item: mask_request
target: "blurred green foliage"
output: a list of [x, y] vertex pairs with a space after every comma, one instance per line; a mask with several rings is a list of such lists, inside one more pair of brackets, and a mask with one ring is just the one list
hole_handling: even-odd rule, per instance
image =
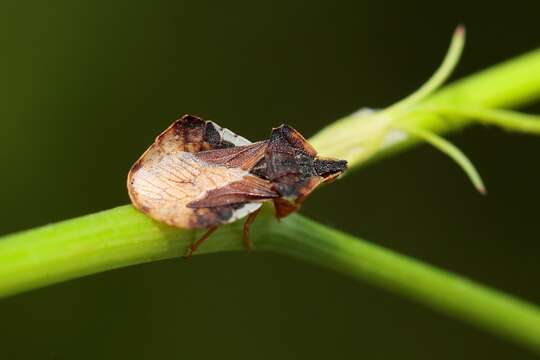
[[[431, 74], [446, 49], [448, 38], [458, 21], [468, 25], [468, 45], [456, 76], [467, 74], [539, 46], [540, 31], [536, 24], [540, 4], [531, 0], [506, 3], [456, 1], [446, 4], [426, 1], [332, 2], [282, 1], [267, 2], [157, 1], [152, 2], [58, 1], [46, 2], [5, 0], [0, 5], [0, 147], [3, 234], [128, 203], [124, 180], [130, 165], [161, 130], [183, 113], [193, 113], [214, 120], [253, 140], [264, 138], [272, 127], [287, 122], [309, 136], [329, 122], [362, 106], [383, 107], [411, 92]], [[0, 302], [2, 357], [12, 359], [178, 358], [240, 358], [281, 359], [347, 357], [418, 359], [476, 357], [526, 359], [533, 356], [498, 339], [402, 299], [320, 268], [273, 255], [233, 253], [198, 257], [188, 264], [173, 260], [106, 273], [9, 298]], [[302, 212], [318, 220], [520, 296], [540, 304], [537, 220], [540, 142], [534, 137], [506, 134], [496, 129], [475, 128], [451, 137], [476, 163], [489, 189], [489, 197], [478, 196], [452, 162], [426, 146], [378, 164], [317, 192], [306, 204]], [[538, 105], [527, 110], [540, 112]]]

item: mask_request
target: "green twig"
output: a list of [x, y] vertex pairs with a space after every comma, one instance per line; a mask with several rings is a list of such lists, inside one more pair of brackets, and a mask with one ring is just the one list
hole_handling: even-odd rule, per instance
[[[511, 338], [540, 352], [540, 311], [533, 306], [509, 296], [371, 243], [351, 236], [298, 215], [291, 215], [278, 223], [273, 216], [272, 210], [267, 206], [253, 225], [252, 238], [256, 250], [268, 250], [303, 259], [341, 272], [416, 300], [429, 306], [468, 321], [494, 333]], [[165, 226], [153, 221], [128, 205], [10, 236], [0, 242], [0, 297], [69, 279], [125, 266], [183, 255], [192, 241], [201, 234]], [[197, 254], [237, 250], [242, 250], [241, 235], [241, 222], [220, 228], [213, 236], [212, 240], [203, 244]]]
[[[266, 249], [305, 259], [399, 293], [507, 338], [513, 339], [540, 353], [540, 314], [536, 307], [454, 275], [439, 270], [295, 215], [277, 224], [267, 209], [253, 227], [252, 232], [255, 249]], [[118, 208], [3, 237], [0, 241], [0, 296], [6, 296], [94, 273], [135, 264], [182, 255], [188, 246], [201, 233], [171, 228], [157, 223], [128, 206]], [[352, 168], [357, 168], [366, 163], [367, 158], [362, 156], [363, 146], [383, 136], [384, 140], [369, 161], [376, 161], [419, 142], [418, 138], [408, 136], [390, 125], [396, 124], [425, 130], [439, 135], [472, 124], [469, 114], [454, 113], [451, 121], [441, 121], [430, 112], [423, 114], [408, 110], [391, 114], [366, 112], [350, 116], [327, 127], [313, 138], [312, 142], [321, 154], [350, 160]], [[437, 92], [414, 106], [419, 107], [483, 108], [521, 105], [540, 96], [540, 49], [513, 60], [464, 79]], [[237, 223], [219, 229], [211, 240], [201, 246], [199, 253], [241, 249], [241, 224]]]
[[446, 272], [429, 265], [322, 225], [300, 216], [294, 216], [286, 220], [282, 226], [272, 226], [259, 242], [261, 247], [310, 261], [355, 277], [417, 301], [431, 307], [476, 325], [505, 338], [509, 338], [533, 350], [540, 352], [540, 310], [534, 306], [500, 292], [480, 285], [457, 275]]
[[[513, 107], [527, 104], [540, 97], [540, 49], [539, 49], [490, 68], [446, 86], [432, 95], [421, 103], [422, 108], [429, 109], [433, 107], [452, 108], [479, 108], [483, 109], [505, 107]], [[347, 159], [356, 167], [364, 163], [355, 161], [355, 156], [362, 148], [363, 142], [373, 137], [375, 132], [378, 136], [377, 122], [373, 120], [372, 113], [368, 112], [361, 112], [344, 118], [329, 125], [314, 136], [310, 141], [323, 155]], [[423, 109], [419, 112], [419, 104], [414, 111], [410, 111], [401, 116], [400, 121], [410, 126], [423, 129], [441, 135], [474, 124], [474, 119], [466, 114], [455, 114], [450, 121], [442, 121]], [[406, 136], [398, 131], [388, 133], [385, 146], [374, 156], [369, 158], [369, 162], [377, 161], [384, 157], [406, 149], [421, 142], [418, 138]]]
[[482, 194], [486, 193], [485, 186], [478, 172], [471, 161], [467, 157], [461, 150], [451, 143], [443, 138], [433, 133], [417, 128], [402, 126], [402, 129], [409, 134], [417, 137], [432, 145], [451, 158], [461, 167], [477, 190]]
[[505, 129], [511, 131], [540, 135], [540, 116], [521, 113], [507, 110], [469, 107], [463, 106], [458, 107], [442, 106], [432, 106], [419, 109], [422, 112], [428, 112], [451, 118], [467, 118], [474, 119], [483, 124], [488, 125], [494, 125]]
[[427, 82], [416, 91], [402, 100], [391, 106], [386, 110], [390, 112], [409, 107], [421, 101], [438, 89], [450, 76], [457, 65], [461, 56], [465, 42], [465, 28], [462, 26], [458, 26], [455, 31], [452, 37], [452, 40], [446, 55], [442, 63], [438, 69]]

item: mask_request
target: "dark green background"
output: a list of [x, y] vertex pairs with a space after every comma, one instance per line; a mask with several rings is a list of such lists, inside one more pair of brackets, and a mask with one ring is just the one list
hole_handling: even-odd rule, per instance
[[[0, 6], [0, 185], [2, 234], [126, 204], [125, 177], [131, 164], [161, 130], [183, 113], [194, 113], [214, 120], [253, 140], [265, 138], [272, 127], [287, 122], [309, 136], [328, 123], [363, 106], [384, 107], [416, 89], [441, 61], [454, 26], [461, 21], [468, 26], [467, 47], [456, 78], [540, 46], [539, 2], [409, 1], [243, 1], [3, 1]], [[197, 257], [190, 263], [170, 260], [114, 271], [42, 289], [0, 301], [0, 358], [5, 359], [210, 359], [217, 358], [252, 359], [343, 358], [454, 359], [458, 358], [527, 359], [532, 355], [504, 341], [391, 294], [321, 268], [274, 255], [233, 253]], [[540, 139], [521, 135], [510, 135], [496, 129], [476, 128], [450, 137], [475, 161], [487, 184], [489, 197], [479, 196], [453, 162], [425, 145], [370, 167], [316, 193], [303, 208], [304, 215], [540, 304], [538, 215]], [[540, 113], [539, 105], [526, 110]]]

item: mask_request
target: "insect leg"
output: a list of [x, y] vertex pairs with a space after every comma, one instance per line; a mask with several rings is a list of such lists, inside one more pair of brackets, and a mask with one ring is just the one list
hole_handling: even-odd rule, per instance
[[188, 249], [184, 258], [189, 259], [192, 255], [203, 242], [209, 238], [211, 234], [217, 230], [219, 226], [214, 226], [209, 228], [205, 234], [191, 245]]
[[273, 200], [275, 209], [276, 217], [279, 220], [298, 210], [299, 209], [299, 205], [284, 199], [279, 198]]
[[249, 237], [250, 229], [251, 224], [252, 224], [259, 213], [261, 208], [260, 208], [248, 215], [243, 227], [243, 240], [244, 246], [246, 250], [248, 252], [252, 250], [252, 243]]

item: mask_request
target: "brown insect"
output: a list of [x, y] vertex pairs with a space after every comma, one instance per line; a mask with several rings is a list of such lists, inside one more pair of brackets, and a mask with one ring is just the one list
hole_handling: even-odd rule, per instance
[[214, 123], [191, 115], [185, 115], [165, 130], [136, 162], [129, 171], [127, 182], [129, 195], [135, 207], [155, 220], [180, 228], [207, 228], [208, 230], [200, 239], [193, 243], [188, 251], [188, 256], [222, 224], [230, 223], [247, 216], [244, 226], [244, 243], [246, 248], [250, 250], [249, 229], [264, 201], [273, 201], [277, 218], [282, 218], [297, 210], [305, 199], [318, 185], [333, 180], [346, 169], [346, 161], [320, 158], [314, 149], [299, 132], [285, 124], [273, 129], [269, 139], [253, 143]]

